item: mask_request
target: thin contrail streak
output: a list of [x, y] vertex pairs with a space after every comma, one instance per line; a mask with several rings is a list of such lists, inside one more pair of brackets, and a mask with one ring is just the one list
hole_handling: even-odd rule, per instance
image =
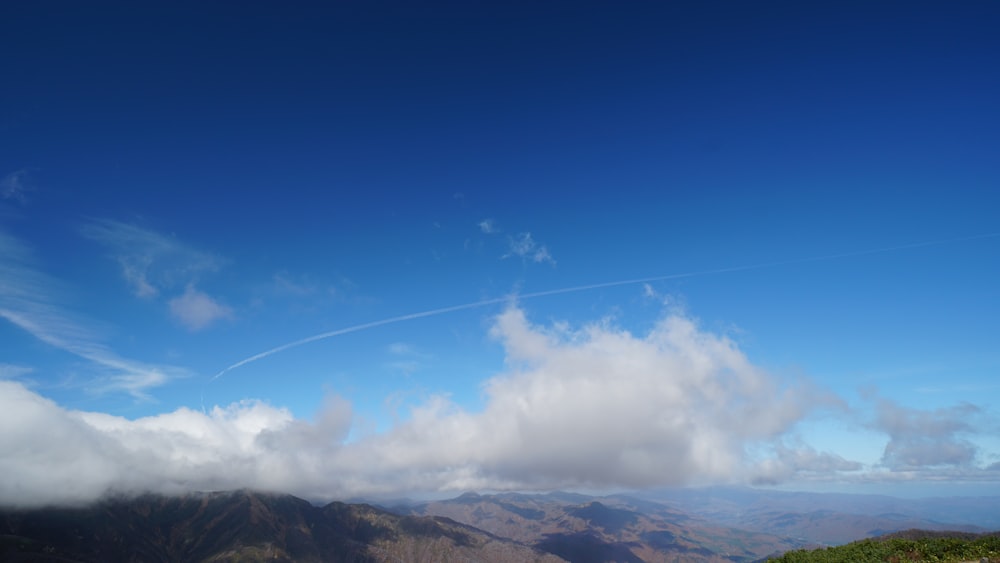
[[999, 237], [1000, 233], [988, 233], [978, 235], [913, 243], [895, 246], [771, 262], [666, 275], [598, 283], [488, 299], [383, 319], [314, 335], [276, 347], [241, 360], [225, 368], [213, 376], [209, 381], [214, 381], [228, 372], [248, 364], [295, 347], [316, 341], [394, 323], [433, 316], [505, 302], [515, 299], [526, 299], [585, 291], [620, 286], [750, 270], [867, 255], [988, 238]]

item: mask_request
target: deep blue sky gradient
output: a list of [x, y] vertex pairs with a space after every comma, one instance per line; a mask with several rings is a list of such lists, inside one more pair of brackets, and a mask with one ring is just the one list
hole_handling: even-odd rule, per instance
[[[970, 402], [985, 413], [966, 438], [977, 444], [977, 468], [1000, 462], [996, 439], [1000, 360], [1000, 109], [1000, 4], [993, 2], [777, 2], [329, 3], [191, 2], [101, 4], [21, 1], [0, 7], [3, 86], [0, 90], [0, 231], [29, 250], [31, 271], [45, 276], [44, 299], [122, 357], [183, 367], [188, 374], [135, 394], [97, 389], [103, 375], [89, 362], [11, 323], [0, 324], [0, 362], [62, 406], [133, 417], [257, 398], [311, 417], [325, 391], [343, 395], [380, 428], [392, 426], [383, 404], [388, 396], [409, 405], [441, 391], [472, 411], [483, 406], [482, 381], [505, 370], [503, 349], [488, 334], [500, 304], [393, 324], [304, 345], [208, 379], [237, 361], [299, 338], [401, 315], [524, 293], [622, 280], [762, 266], [651, 282], [649, 297], [641, 283], [523, 300], [522, 305], [535, 322], [581, 324], [607, 317], [639, 335], [659, 319], [664, 296], [712, 332], [730, 334], [753, 362], [780, 378], [805, 378], [840, 395], [864, 420], [878, 395], [928, 412]], [[159, 295], [143, 299], [123, 276], [122, 249], [85, 234], [95, 225], [112, 224], [172, 241], [187, 250], [146, 264]], [[864, 424], [843, 422], [815, 432], [816, 443], [868, 464], [878, 464], [885, 438]], [[205, 293], [229, 312], [195, 330], [169, 313], [168, 301], [188, 288]], [[553, 260], [511, 256], [513, 243], [526, 232]], [[191, 268], [192, 256], [210, 257], [211, 267]], [[489, 218], [499, 231], [488, 234], [479, 224]]]

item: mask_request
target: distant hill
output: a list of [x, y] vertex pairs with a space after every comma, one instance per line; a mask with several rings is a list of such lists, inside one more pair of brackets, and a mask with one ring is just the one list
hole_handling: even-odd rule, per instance
[[137, 561], [226, 561], [439, 562], [448, 561], [555, 562], [561, 559], [444, 518], [403, 516], [362, 504], [333, 503], [320, 507], [291, 496], [240, 491], [167, 497], [147, 496], [133, 499], [109, 500], [87, 508], [0, 511], [0, 561], [98, 562]]
[[588, 544], [588, 553], [602, 552], [611, 560], [629, 560], [633, 556], [645, 561], [669, 560], [674, 561], [751, 561], [800, 547], [837, 545], [912, 528], [981, 534], [988, 529], [973, 523], [989, 524], [998, 518], [999, 499], [979, 497], [903, 499], [881, 495], [802, 493], [735, 487], [664, 489], [637, 495], [590, 496], [573, 493], [479, 495], [471, 492], [455, 499], [419, 504], [400, 509], [414, 514], [446, 516], [503, 537], [509, 537], [572, 560], [589, 561], [573, 548]]
[[561, 494], [535, 495], [513, 494], [483, 495], [469, 493], [454, 499], [420, 504], [408, 508], [412, 514], [442, 516], [477, 527], [495, 535], [511, 538], [575, 562], [585, 563], [611, 561], [634, 562], [712, 562], [755, 561], [770, 555], [806, 545], [771, 534], [752, 532], [719, 525], [658, 503], [625, 497], [595, 497]]
[[978, 533], [1000, 526], [1000, 497], [961, 497], [906, 499], [880, 495], [792, 492], [740, 487], [709, 487], [686, 489], [670, 489], [649, 493], [644, 497], [723, 525], [774, 534], [823, 545], [836, 545], [907, 529], [945, 530]]

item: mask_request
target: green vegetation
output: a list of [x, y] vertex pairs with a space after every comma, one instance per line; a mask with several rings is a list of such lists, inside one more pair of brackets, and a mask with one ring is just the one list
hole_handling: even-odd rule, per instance
[[811, 550], [796, 550], [768, 561], [782, 563], [882, 563], [935, 562], [950, 563], [973, 561], [977, 563], [985, 557], [992, 561], [1000, 561], [1000, 535], [990, 534], [974, 537], [932, 536], [916, 538], [894, 537], [862, 540], [841, 546]]

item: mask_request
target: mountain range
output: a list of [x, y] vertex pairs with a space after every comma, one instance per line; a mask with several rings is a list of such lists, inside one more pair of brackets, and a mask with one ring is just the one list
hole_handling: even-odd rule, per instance
[[320, 507], [293, 496], [240, 491], [167, 497], [154, 496], [107, 500], [89, 507], [5, 511], [0, 514], [0, 561], [102, 562], [113, 561], [171, 562], [176, 561], [236, 561], [433, 562], [442, 561], [559, 562], [557, 557], [447, 519], [398, 515], [364, 504], [331, 503]]
[[658, 490], [637, 495], [622, 494], [594, 496], [562, 492], [542, 494], [501, 493], [487, 494], [467, 493], [452, 499], [417, 502], [314, 504], [294, 496], [247, 491], [200, 493], [171, 497], [148, 495], [130, 498], [110, 498], [90, 506], [0, 510], [0, 561], [297, 561], [406, 562], [457, 561], [688, 562], [757, 561], [796, 548], [838, 544], [911, 528], [980, 532], [996, 524], [998, 499], [970, 497], [912, 500], [872, 495], [841, 495], [785, 492], [740, 488]]
[[806, 544], [766, 533], [747, 531], [719, 525], [662, 504], [625, 496], [599, 498], [563, 493], [540, 495], [507, 494], [487, 495], [468, 493], [455, 499], [418, 504], [410, 507], [411, 514], [445, 517], [474, 526], [495, 535], [510, 538], [575, 562], [626, 561], [752, 561]]

